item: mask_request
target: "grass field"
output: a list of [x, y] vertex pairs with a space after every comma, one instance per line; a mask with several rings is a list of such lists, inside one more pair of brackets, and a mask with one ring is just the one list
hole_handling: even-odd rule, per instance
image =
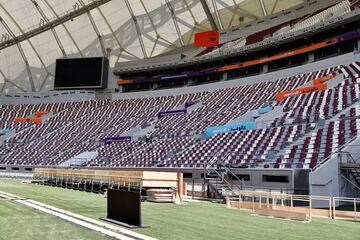
[[[165, 204], [160, 204], [145, 202], [142, 206], [142, 215], [143, 223], [150, 226], [150, 228], [134, 230], [140, 233], [164, 240], [189, 239], [204, 239], [208, 240], [229, 239], [244, 239], [248, 240], [279, 239], [330, 240], [335, 239], [348, 240], [355, 240], [360, 239], [360, 222], [344, 221], [325, 219], [315, 219], [310, 223], [304, 223], [254, 216], [249, 212], [231, 209], [226, 209], [224, 205], [212, 203], [187, 203], [183, 205]], [[97, 219], [106, 215], [106, 199], [96, 194], [46, 186], [22, 184], [18, 181], [0, 179], [0, 190], [20, 196], [33, 199], [37, 201]], [[58, 220], [46, 215], [42, 215], [21, 206], [14, 206], [8, 209], [5, 201], [0, 201], [0, 239], [14, 229], [14, 223], [23, 216], [26, 220], [36, 215], [37, 221], [22, 221], [23, 228], [17, 228], [18, 236], [14, 238], [8, 237], [3, 239], [33, 239], [27, 237], [28, 231], [39, 229], [40, 233], [50, 231], [60, 231], [62, 234], [45, 234], [36, 236], [36, 240], [47, 239], [64, 239], [65, 234], [70, 239], [99, 239], [100, 236], [88, 231], [90, 237], [86, 237], [83, 229], [76, 231], [65, 222]], [[38, 233], [33, 233], [33, 238]], [[42, 225], [43, 221], [47, 224]]]
[[49, 215], [40, 213], [24, 206], [8, 201], [0, 200], [0, 240], [21, 240], [25, 239], [29, 240], [48, 239], [69, 239], [69, 235], [73, 240], [96, 240], [105, 239], [104, 237], [98, 234], [76, 226]]

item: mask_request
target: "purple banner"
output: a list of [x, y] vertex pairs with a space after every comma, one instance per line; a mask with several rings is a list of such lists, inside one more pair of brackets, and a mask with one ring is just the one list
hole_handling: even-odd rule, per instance
[[213, 68], [206, 69], [201, 71], [193, 72], [185, 72], [174, 75], [159, 75], [151, 77], [136, 78], [133, 80], [137, 83], [144, 82], [149, 82], [167, 80], [178, 79], [183, 78], [187, 78], [201, 76], [206, 75], [217, 72], [217, 67], [213, 67]]
[[340, 42], [345, 41], [359, 37], [360, 37], [360, 33], [359, 31], [355, 31], [353, 32], [347, 33], [342, 35], [338, 37], [338, 41]]
[[144, 129], [152, 125], [149, 123], [145, 123], [140, 126], [142, 130], [143, 129]]
[[176, 110], [163, 112], [159, 112], [157, 115], [159, 119], [160, 118], [166, 116], [174, 115], [185, 114], [187, 113], [186, 109], [181, 109], [183, 110]]
[[120, 137], [115, 137], [105, 138], [104, 141], [105, 145], [112, 144], [110, 143], [117, 142], [131, 142], [132, 138], [131, 136], [122, 136]]

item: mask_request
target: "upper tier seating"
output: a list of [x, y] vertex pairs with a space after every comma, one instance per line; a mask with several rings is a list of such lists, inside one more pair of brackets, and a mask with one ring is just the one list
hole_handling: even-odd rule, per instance
[[294, 32], [307, 28], [323, 21], [343, 15], [351, 11], [351, 3], [347, 0], [345, 0], [341, 2], [314, 15], [305, 18], [291, 26], [284, 27], [274, 34], [277, 35]]
[[218, 54], [225, 53], [244, 47], [244, 46], [260, 42], [271, 36], [279, 36], [299, 31], [303, 29], [308, 28], [329, 19], [338, 17], [347, 13], [355, 9], [353, 4], [348, 0], [344, 0], [337, 4], [325, 9], [319, 11], [311, 15], [307, 15], [301, 18], [291, 20], [273, 27], [252, 34], [244, 37], [224, 43], [216, 47], [209, 48], [204, 50], [196, 56], [209, 56]]
[[[294, 123], [309, 122], [315, 122], [321, 119], [327, 119], [331, 118], [335, 114], [339, 113], [359, 100], [360, 89], [360, 85], [357, 83], [349, 85], [345, 85], [341, 84], [340, 86], [320, 92], [315, 92], [307, 95], [303, 95], [299, 97], [291, 97], [286, 100], [280, 104], [287, 110], [283, 117], [276, 119], [272, 124], [272, 126], [280, 126], [291, 121]], [[344, 84], [348, 84], [349, 80], [348, 79], [346, 83]], [[360, 82], [360, 79], [355, 80]]]

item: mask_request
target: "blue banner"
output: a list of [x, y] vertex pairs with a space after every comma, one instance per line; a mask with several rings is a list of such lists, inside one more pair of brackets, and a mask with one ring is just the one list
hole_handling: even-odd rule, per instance
[[246, 130], [252, 130], [256, 129], [256, 123], [254, 122], [244, 122], [242, 123], [232, 124], [220, 126], [206, 128], [205, 133], [207, 137], [211, 137], [215, 135], [215, 134], [228, 132]]
[[0, 129], [0, 134], [6, 134], [11, 132], [13, 130], [9, 129]]
[[270, 106], [266, 106], [268, 107], [265, 107], [258, 109], [258, 113], [260, 114], [264, 114], [272, 111], [272, 107]]

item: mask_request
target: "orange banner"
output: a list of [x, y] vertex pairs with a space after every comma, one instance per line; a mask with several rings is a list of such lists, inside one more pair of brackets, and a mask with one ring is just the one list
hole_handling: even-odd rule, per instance
[[42, 116], [48, 113], [49, 112], [37, 112], [35, 113], [36, 117], [32, 118], [15, 118], [15, 122], [19, 123], [24, 122], [30, 122], [36, 124], [41, 124], [42, 122]]
[[226, 71], [245, 67], [252, 66], [277, 60], [297, 55], [309, 52], [337, 43], [337, 39], [334, 39], [329, 41], [311, 45], [311, 46], [287, 52], [269, 57], [261, 59], [254, 60], [238, 64], [228, 65], [229, 66], [219, 67], [218, 72]]
[[117, 84], [120, 85], [129, 84], [135, 82], [133, 80], [129, 80], [121, 79], [117, 81]]
[[38, 124], [38, 125], [42, 123], [42, 118], [40, 117], [35, 117], [37, 118], [32, 118], [30, 119], [32, 123], [37, 124]]
[[48, 114], [48, 112], [44, 111], [39, 111], [35, 113], [36, 117], [42, 117], [44, 115]]
[[314, 80], [313, 84], [314, 86], [320, 84], [324, 83], [336, 77], [339, 74], [334, 73], [332, 74], [330, 74], [320, 78]]
[[15, 121], [16, 122], [20, 123], [21, 122], [29, 122], [30, 120], [30, 118], [16, 118]]
[[207, 48], [219, 45], [219, 32], [217, 31], [209, 31], [205, 32], [200, 32], [195, 34], [194, 38], [194, 48], [205, 47]]
[[281, 92], [276, 95], [276, 99], [277, 101], [281, 101], [287, 98], [288, 97], [297, 96], [307, 94], [314, 92], [322, 91], [327, 89], [327, 84], [325, 83], [321, 84], [320, 84], [309, 87], [292, 90], [284, 92]]
[[37, 117], [33, 118], [17, 118], [16, 117], [15, 122], [19, 123], [22, 122], [30, 122], [36, 124], [41, 124], [42, 122], [42, 118], [40, 117]]

